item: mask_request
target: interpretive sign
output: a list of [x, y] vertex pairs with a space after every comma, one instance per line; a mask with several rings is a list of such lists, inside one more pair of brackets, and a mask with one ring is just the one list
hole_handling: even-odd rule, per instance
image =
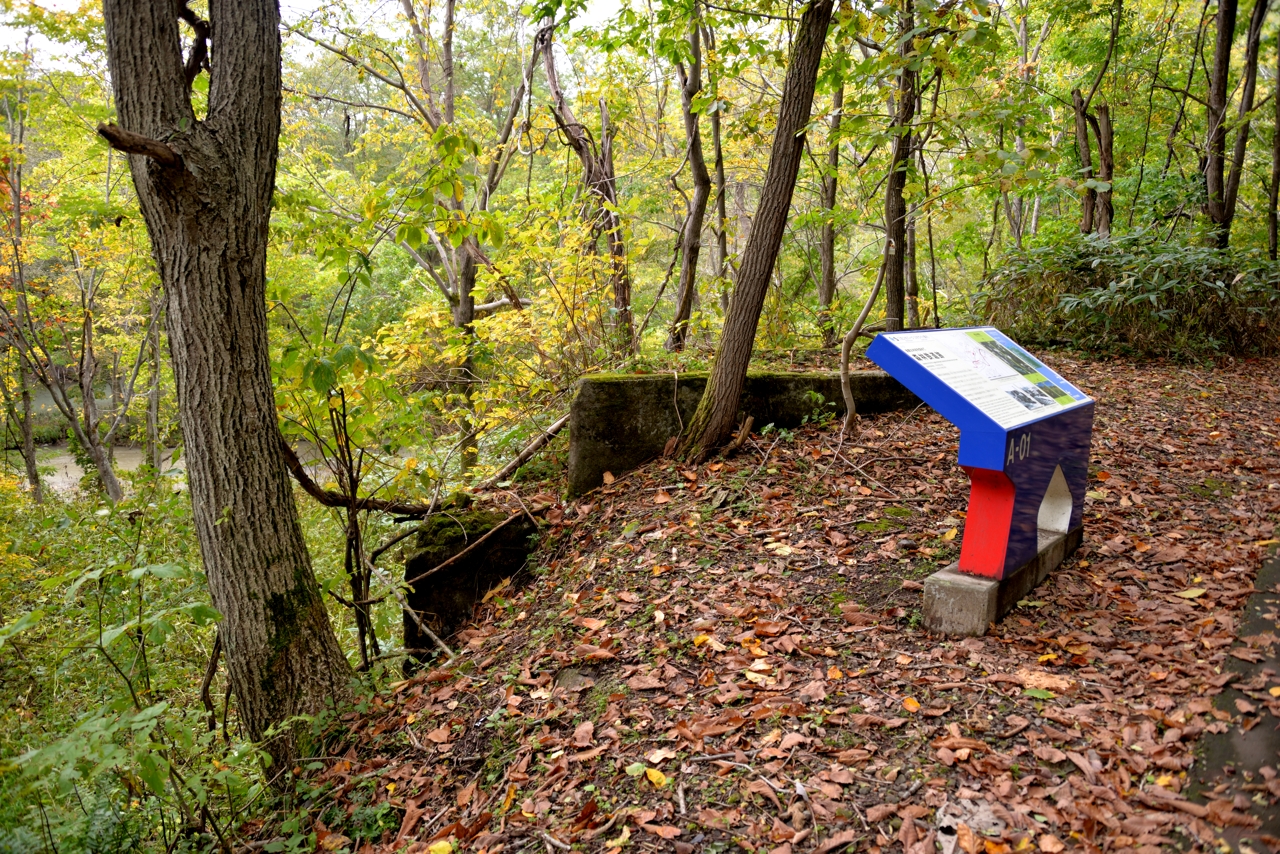
[[1005, 578], [1037, 557], [1041, 533], [1065, 535], [1081, 525], [1094, 407], [1092, 400], [994, 327], [883, 332], [873, 342], [866, 355], [960, 429], [959, 462], [970, 477], [971, 493], [959, 564], [959, 571], [996, 579]]

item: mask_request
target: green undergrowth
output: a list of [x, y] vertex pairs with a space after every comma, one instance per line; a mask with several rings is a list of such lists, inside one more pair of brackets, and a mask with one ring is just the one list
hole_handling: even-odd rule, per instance
[[[285, 840], [270, 850], [314, 850], [314, 833], [289, 832], [292, 801], [266, 785], [277, 772], [240, 729], [222, 668], [209, 685], [210, 716], [200, 693], [217, 620], [201, 568], [188, 494], [175, 489], [171, 479], [145, 471], [120, 473], [128, 485], [128, 497], [113, 508], [92, 491], [70, 499], [55, 493], [36, 506], [11, 476], [0, 477], [0, 854], [61, 854], [213, 850], [267, 819]], [[340, 540], [340, 524], [327, 509], [299, 503], [323, 590], [345, 583], [340, 562], [325, 545]], [[399, 613], [393, 602], [374, 611], [380, 637], [397, 645]], [[345, 649], [354, 650], [354, 628], [348, 614], [329, 598], [335, 628]], [[379, 662], [369, 684], [386, 682], [398, 659]], [[312, 721], [317, 738], [329, 722]]]
[[1223, 250], [1168, 243], [1153, 231], [1139, 230], [1107, 239], [1078, 234], [1051, 244], [1011, 254], [985, 281], [978, 302], [982, 316], [1026, 345], [1070, 344], [1088, 351], [1151, 357], [1199, 359], [1223, 356], [1265, 356], [1280, 353], [1280, 265], [1257, 250]]

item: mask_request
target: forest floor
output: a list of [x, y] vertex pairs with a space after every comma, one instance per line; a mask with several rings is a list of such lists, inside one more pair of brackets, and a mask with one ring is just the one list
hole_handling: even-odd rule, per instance
[[401, 682], [354, 715], [336, 756], [296, 771], [324, 807], [317, 827], [321, 849], [384, 852], [619, 850], [824, 854], [837, 851], [971, 852], [1212, 850], [1279, 850], [1280, 755], [1254, 756], [1252, 767], [1231, 766], [1230, 740], [1280, 727], [1277, 608], [1256, 616], [1271, 629], [1244, 635], [1242, 611], [1280, 524], [1280, 360], [1236, 362], [1212, 369], [1052, 356], [1046, 361], [1098, 399], [1083, 547], [984, 638], [946, 640], [920, 627], [921, 580], [958, 556], [968, 481], [956, 464], [957, 430], [927, 409], [863, 418], [856, 433], [842, 436], [838, 423], [756, 435], [735, 456], [693, 468], [662, 459], [570, 504], [527, 493], [520, 500], [544, 517], [548, 532], [531, 579], [490, 595], [450, 664]]

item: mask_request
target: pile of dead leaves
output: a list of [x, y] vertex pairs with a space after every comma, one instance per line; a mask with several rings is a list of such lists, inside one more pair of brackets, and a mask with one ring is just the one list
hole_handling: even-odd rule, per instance
[[1239, 617], [1280, 516], [1280, 362], [1249, 362], [1213, 371], [1057, 359], [1055, 367], [1098, 399], [1084, 547], [985, 638], [948, 641], [919, 628], [921, 580], [958, 555], [968, 481], [955, 462], [957, 432], [927, 409], [863, 419], [859, 434], [842, 436], [837, 426], [754, 436], [737, 456], [694, 468], [662, 460], [556, 512], [532, 585], [493, 596], [457, 641], [463, 651], [450, 666], [398, 684], [366, 713], [349, 715], [349, 749], [300, 776], [312, 787], [320, 848], [369, 852], [636, 850], [818, 854], [843, 850], [1006, 852], [1084, 850], [1156, 852], [1175, 846], [1209, 849], [1231, 829], [1255, 832], [1256, 846], [1280, 844], [1255, 828], [1280, 803], [1279, 756], [1253, 777], [1189, 798], [1192, 781], [1217, 773], [1195, 757], [1201, 738], [1280, 723], [1280, 674], [1263, 668], [1241, 685], [1250, 697], [1224, 709], [1213, 702], [1236, 673], [1225, 665], [1274, 660], [1275, 633], [1238, 637]]

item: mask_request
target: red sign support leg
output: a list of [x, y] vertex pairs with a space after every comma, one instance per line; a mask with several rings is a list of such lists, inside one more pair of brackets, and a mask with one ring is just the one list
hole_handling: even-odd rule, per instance
[[1003, 471], [963, 466], [972, 483], [958, 569], [969, 574], [998, 579], [1003, 578], [1016, 494], [1015, 485]]

